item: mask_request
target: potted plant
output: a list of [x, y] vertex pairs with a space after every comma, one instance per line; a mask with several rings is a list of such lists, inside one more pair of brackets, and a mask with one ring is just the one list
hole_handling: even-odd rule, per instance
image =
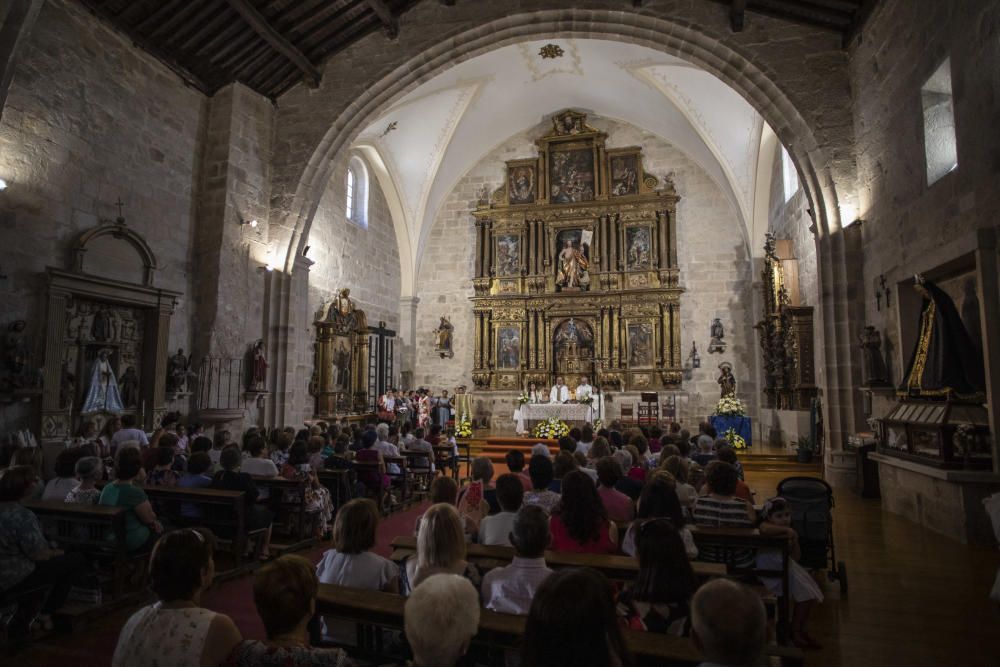
[[812, 438], [806, 435], [803, 435], [798, 438], [796, 446], [797, 460], [800, 463], [811, 463], [812, 461], [815, 450], [815, 445]]

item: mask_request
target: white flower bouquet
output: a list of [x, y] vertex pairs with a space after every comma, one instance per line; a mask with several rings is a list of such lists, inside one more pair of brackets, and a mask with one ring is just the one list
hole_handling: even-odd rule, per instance
[[462, 438], [466, 438], [471, 437], [473, 431], [471, 422], [467, 415], [463, 415], [456, 424], [455, 429], [455, 436]]
[[534, 426], [532, 433], [535, 438], [556, 439], [568, 435], [570, 428], [564, 421], [554, 418], [550, 418]]
[[745, 439], [741, 436], [732, 427], [724, 433], [724, 437], [733, 449], [740, 450], [746, 449], [747, 445]]
[[522, 405], [526, 404], [530, 402], [530, 398], [527, 392], [521, 392], [517, 397], [518, 405]]
[[741, 400], [733, 396], [720, 398], [715, 410], [715, 414], [721, 416], [746, 416], [746, 409]]

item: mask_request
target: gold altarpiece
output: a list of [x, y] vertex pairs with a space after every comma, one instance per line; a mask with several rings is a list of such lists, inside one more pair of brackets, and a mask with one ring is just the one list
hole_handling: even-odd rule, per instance
[[475, 317], [474, 385], [480, 390], [519, 390], [533, 382], [545, 389], [561, 374], [572, 389], [584, 376], [606, 388], [638, 390], [678, 387], [682, 380], [679, 271], [677, 263], [676, 205], [680, 198], [669, 181], [661, 185], [657, 178], [644, 172], [640, 147], [606, 148], [607, 135], [586, 124], [586, 115], [568, 110], [552, 118], [552, 131], [536, 141], [539, 157], [506, 162], [505, 184], [493, 193], [483, 191], [475, 208], [476, 244], [473, 308]]
[[332, 301], [326, 304], [317, 312], [314, 324], [316, 331], [314, 370], [309, 392], [315, 397], [315, 417], [328, 419], [349, 414], [368, 411], [368, 379], [369, 339], [366, 313], [356, 308], [348, 289], [342, 289]]

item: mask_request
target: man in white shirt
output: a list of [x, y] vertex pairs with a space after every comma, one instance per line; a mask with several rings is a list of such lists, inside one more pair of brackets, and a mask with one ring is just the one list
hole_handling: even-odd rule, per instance
[[511, 473], [505, 473], [498, 478], [496, 484], [496, 496], [502, 512], [483, 518], [480, 522], [478, 534], [480, 545], [494, 545], [511, 546], [510, 536], [517, 513], [523, 503], [524, 487], [519, 476]]
[[545, 565], [544, 552], [550, 541], [548, 514], [535, 504], [521, 507], [514, 519], [510, 540], [515, 549], [515, 556], [509, 566], [492, 570], [483, 577], [481, 589], [484, 607], [502, 613], [526, 615], [529, 611], [534, 595], [542, 583], [553, 572]]
[[115, 432], [111, 439], [112, 450], [116, 451], [119, 446], [129, 441], [136, 441], [143, 447], [148, 446], [149, 442], [147, 435], [144, 431], [135, 427], [136, 420], [134, 415], [126, 414], [121, 417], [122, 429]]
[[582, 401], [592, 396], [593, 392], [593, 387], [588, 383], [588, 378], [584, 377], [575, 389], [575, 397], [577, 401]]
[[550, 403], [565, 403], [569, 401], [570, 396], [568, 387], [565, 385], [563, 377], [560, 376], [556, 378], [556, 384], [550, 389]]

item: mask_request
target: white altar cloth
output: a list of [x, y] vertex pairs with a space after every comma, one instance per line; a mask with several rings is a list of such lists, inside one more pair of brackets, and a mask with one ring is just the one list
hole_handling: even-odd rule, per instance
[[514, 413], [514, 419], [516, 423], [516, 433], [521, 434], [527, 432], [524, 422], [538, 422], [553, 418], [559, 419], [573, 425], [574, 422], [580, 424], [593, 422], [596, 415], [593, 405], [574, 403], [527, 403], [519, 407]]

